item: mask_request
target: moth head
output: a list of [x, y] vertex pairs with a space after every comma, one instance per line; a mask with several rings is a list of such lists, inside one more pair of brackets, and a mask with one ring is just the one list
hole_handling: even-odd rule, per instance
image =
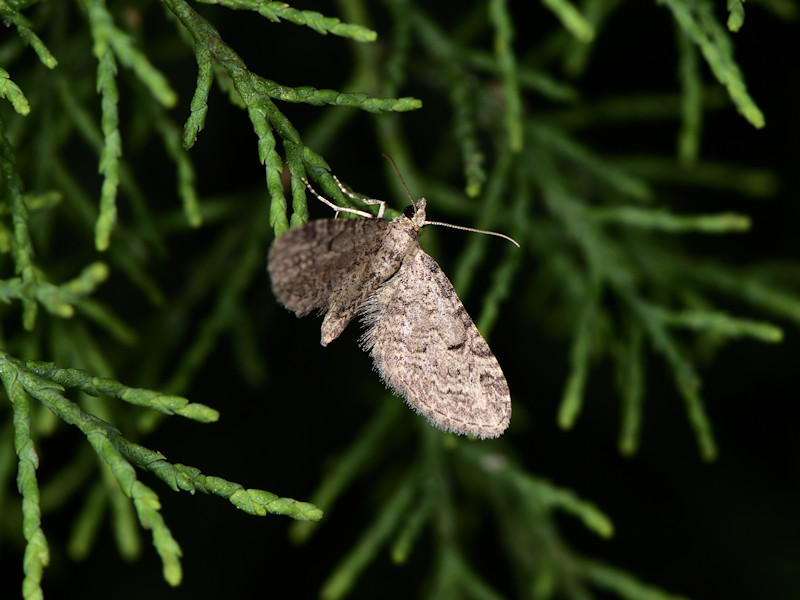
[[421, 198], [414, 204], [408, 205], [403, 212], [404, 216], [410, 220], [419, 228], [420, 228], [426, 224], [426, 214], [425, 210], [426, 206], [426, 198]]

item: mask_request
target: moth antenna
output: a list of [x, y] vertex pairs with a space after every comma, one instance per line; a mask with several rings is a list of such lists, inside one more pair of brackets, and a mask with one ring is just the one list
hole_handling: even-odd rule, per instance
[[447, 227], [460, 230], [476, 233], [484, 234], [499, 237], [512, 243], [520, 249], [520, 244], [518, 243], [512, 238], [502, 233], [461, 226], [442, 222], [432, 221], [425, 220], [424, 225], [433, 225]]
[[[512, 243], [520, 249], [520, 245], [514, 239], [501, 233], [483, 230], [446, 223], [433, 221], [425, 221], [425, 225], [434, 225], [447, 227], [475, 233], [490, 235], [502, 238]], [[389, 160], [395, 171], [412, 204], [416, 211], [416, 204], [413, 197], [408, 188], [394, 160], [388, 155], [382, 152], [382, 156]]]
[[405, 182], [395, 162], [388, 154], [382, 153], [382, 156], [389, 160], [410, 200], [416, 211], [416, 203]]

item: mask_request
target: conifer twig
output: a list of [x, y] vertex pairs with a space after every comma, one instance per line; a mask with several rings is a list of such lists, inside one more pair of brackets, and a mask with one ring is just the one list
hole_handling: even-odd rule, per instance
[[325, 16], [315, 11], [295, 9], [285, 2], [257, 0], [198, 0], [199, 2], [209, 4], [216, 4], [236, 10], [247, 10], [256, 11], [262, 16], [274, 22], [279, 22], [282, 18], [295, 24], [307, 26], [324, 35], [328, 33], [361, 42], [374, 42], [377, 38], [377, 33], [359, 25], [343, 23], [337, 18]]

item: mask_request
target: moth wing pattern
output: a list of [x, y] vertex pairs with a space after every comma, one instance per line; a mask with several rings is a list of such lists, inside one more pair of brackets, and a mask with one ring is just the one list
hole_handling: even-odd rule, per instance
[[408, 254], [398, 272], [371, 295], [361, 310], [366, 330], [361, 342], [371, 353], [376, 368], [389, 388], [404, 398], [413, 409], [422, 414], [436, 427], [459, 434], [472, 433], [481, 438], [496, 438], [508, 427], [511, 411], [510, 393], [500, 365], [466, 311], [449, 280], [434, 259], [417, 247], [416, 251]]
[[276, 239], [270, 248], [268, 260], [268, 270], [276, 298], [287, 308], [301, 318], [316, 309], [324, 310], [329, 307], [332, 300], [341, 290], [353, 288], [365, 267], [364, 257], [373, 255], [378, 250], [389, 223], [378, 219], [319, 219], [290, 230]]

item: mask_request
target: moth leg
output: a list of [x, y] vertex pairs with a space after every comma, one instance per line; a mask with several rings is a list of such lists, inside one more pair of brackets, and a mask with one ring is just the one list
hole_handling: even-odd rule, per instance
[[377, 218], [382, 218], [386, 207], [386, 202], [382, 200], [373, 198], [366, 198], [359, 196], [348, 190], [347, 190], [334, 174], [333, 177], [342, 192], [351, 198], [358, 200], [368, 205], [372, 205], [379, 204], [380, 206]]
[[[343, 207], [335, 205], [329, 200], [321, 195], [314, 189], [306, 178], [301, 178], [301, 179], [310, 192], [319, 200], [335, 211], [335, 219], [340, 212], [344, 212], [354, 214], [368, 218], [374, 218], [374, 216], [370, 213], [347, 207]], [[380, 211], [381, 217], [383, 212], [383, 206]], [[334, 177], [341, 188], [341, 185], [338, 180]]]

